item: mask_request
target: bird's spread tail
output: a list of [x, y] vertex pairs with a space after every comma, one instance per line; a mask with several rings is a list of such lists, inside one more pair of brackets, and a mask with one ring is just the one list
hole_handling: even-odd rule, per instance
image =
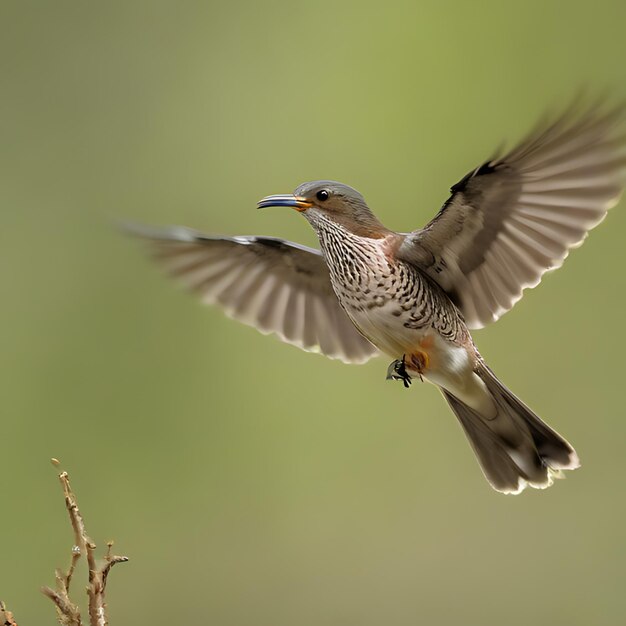
[[497, 408], [496, 416], [487, 419], [442, 388], [443, 394], [460, 422], [477, 456], [483, 472], [494, 489], [504, 493], [520, 493], [526, 486], [545, 488], [551, 485], [554, 478], [562, 477], [562, 470], [576, 469], [580, 464], [576, 452], [568, 442], [548, 426], [501, 383], [486, 365], [480, 364], [477, 373], [485, 384]]

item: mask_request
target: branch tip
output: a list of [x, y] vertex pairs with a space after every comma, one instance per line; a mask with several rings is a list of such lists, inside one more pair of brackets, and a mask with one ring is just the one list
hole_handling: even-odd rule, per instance
[[0, 601], [0, 626], [18, 626], [17, 622], [16, 622], [12, 612], [7, 610], [5, 605], [3, 601]]
[[[58, 620], [62, 626], [82, 626], [80, 610], [71, 600], [69, 596], [70, 583], [78, 560], [84, 555], [87, 561], [89, 583], [86, 589], [88, 600], [89, 622], [91, 626], [107, 626], [108, 622], [105, 598], [106, 585], [109, 572], [115, 564], [128, 561], [128, 557], [111, 555], [113, 541], [108, 541], [105, 556], [100, 565], [97, 564], [95, 554], [96, 544], [92, 541], [87, 533], [83, 517], [78, 506], [76, 497], [71, 487], [69, 476], [66, 471], [62, 471], [58, 476], [62, 486], [65, 499], [66, 508], [74, 534], [74, 543], [72, 547], [70, 565], [65, 573], [61, 570], [56, 570], [56, 590], [46, 587], [42, 588], [42, 592], [55, 604]], [[57, 465], [58, 461], [53, 458], [53, 464]]]

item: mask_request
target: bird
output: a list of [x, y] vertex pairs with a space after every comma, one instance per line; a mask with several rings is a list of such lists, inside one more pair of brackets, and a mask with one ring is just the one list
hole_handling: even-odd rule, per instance
[[407, 388], [416, 378], [436, 385], [458, 419], [488, 482], [498, 492], [517, 495], [527, 487], [542, 489], [581, 465], [575, 449], [508, 389], [484, 361], [470, 333], [497, 320], [521, 298], [525, 289], [537, 286], [546, 271], [556, 269], [618, 201], [626, 183], [626, 141], [623, 106], [574, 103], [559, 116], [544, 118], [526, 137], [506, 153], [489, 158], [451, 187], [449, 196], [433, 219], [423, 228], [399, 233], [384, 226], [357, 190], [333, 180], [306, 181], [289, 194], [268, 195], [258, 202], [258, 208], [287, 207], [299, 212], [315, 230], [320, 248], [312, 248], [274, 237], [209, 235], [189, 228], [132, 226], [132, 232], [149, 242], [154, 258], [206, 304], [219, 305], [229, 316], [309, 352], [317, 352], [346, 363], [363, 363], [380, 354], [392, 358], [386, 377], [401, 381]]

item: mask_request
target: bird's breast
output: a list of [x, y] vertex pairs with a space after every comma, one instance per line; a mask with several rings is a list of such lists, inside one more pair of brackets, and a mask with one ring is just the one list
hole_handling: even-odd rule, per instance
[[373, 245], [367, 263], [361, 263], [357, 258], [345, 264], [344, 268], [336, 267], [331, 270], [331, 280], [336, 294], [342, 306], [359, 330], [382, 351], [392, 356], [397, 356], [418, 343], [433, 330], [433, 322], [436, 311], [426, 285], [420, 280], [419, 275], [407, 266], [390, 262], [382, 251], [376, 250]]
[[327, 226], [317, 231], [329, 270], [332, 287], [340, 303], [355, 325], [365, 337], [385, 353], [396, 358], [416, 347], [428, 336], [433, 335], [454, 343], [464, 340], [464, 325], [452, 303], [439, 287], [412, 265], [397, 260], [390, 252], [386, 238], [378, 239], [362, 238], [335, 225]]

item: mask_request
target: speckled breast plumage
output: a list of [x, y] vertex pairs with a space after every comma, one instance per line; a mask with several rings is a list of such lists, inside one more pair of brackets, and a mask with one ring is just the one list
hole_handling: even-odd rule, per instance
[[415, 347], [427, 335], [434, 334], [457, 345], [464, 345], [471, 341], [468, 331], [457, 309], [442, 290], [416, 268], [401, 261], [391, 261], [386, 251], [387, 239], [372, 239], [356, 236], [335, 223], [321, 219], [316, 226], [322, 249], [328, 265], [333, 288], [342, 306], [360, 331], [382, 351], [396, 358]]

